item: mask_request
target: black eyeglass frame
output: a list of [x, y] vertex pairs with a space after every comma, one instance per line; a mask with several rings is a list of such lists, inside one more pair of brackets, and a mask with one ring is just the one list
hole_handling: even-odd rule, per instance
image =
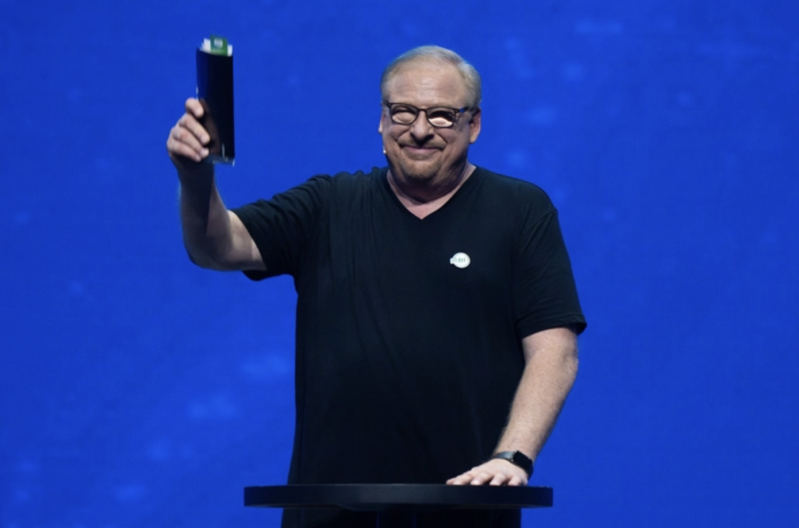
[[[461, 115], [473, 108], [469, 106], [458, 108], [443, 106], [419, 107], [406, 103], [384, 101], [384, 105], [387, 107], [392, 123], [402, 126], [409, 126], [415, 123], [421, 111], [425, 111], [425, 116], [429, 124], [435, 128], [441, 128], [445, 129], [454, 127]], [[444, 110], [451, 111], [453, 115], [453, 119], [451, 125], [435, 125], [430, 119], [430, 110]], [[414, 118], [408, 123], [397, 122], [392, 112], [392, 107], [399, 105], [406, 107], [414, 112]]]

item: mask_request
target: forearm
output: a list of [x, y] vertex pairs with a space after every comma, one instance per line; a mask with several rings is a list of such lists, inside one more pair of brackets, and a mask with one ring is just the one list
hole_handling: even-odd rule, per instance
[[179, 173], [180, 185], [180, 213], [184, 243], [191, 258], [198, 266], [214, 269], [227, 269], [222, 263], [222, 256], [227, 254], [233, 242], [233, 238], [229, 214], [215, 185], [214, 169], [212, 165], [198, 165], [197, 169], [191, 173]]
[[527, 363], [512, 405], [507, 425], [496, 448], [497, 452], [518, 450], [535, 460], [551, 433], [576, 377], [578, 362], [576, 343], [573, 332], [567, 329], [553, 329], [524, 344]]
[[[507, 425], [494, 452], [519, 451], [535, 461], [553, 429], [568, 394], [575, 380], [578, 362], [577, 357], [576, 335], [569, 328], [555, 328], [530, 335], [522, 341], [526, 365], [512, 404]], [[506, 460], [491, 459], [447, 481], [448, 484], [461, 485], [527, 485], [528, 476], [523, 469]]]

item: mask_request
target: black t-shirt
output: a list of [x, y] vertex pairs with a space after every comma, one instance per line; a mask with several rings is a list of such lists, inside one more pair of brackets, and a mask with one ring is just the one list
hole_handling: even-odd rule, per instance
[[259, 201], [235, 210], [258, 245], [268, 272], [247, 272], [254, 280], [281, 274], [293, 275], [298, 296], [296, 348], [296, 431], [289, 483], [440, 483], [486, 460], [496, 445], [524, 366], [521, 339], [540, 330], [569, 325], [581, 331], [585, 326], [555, 209], [543, 191], [533, 184], [477, 168], [445, 206], [423, 219], [416, 218], [399, 202], [388, 184], [385, 167], [367, 173], [318, 176], [268, 201]]

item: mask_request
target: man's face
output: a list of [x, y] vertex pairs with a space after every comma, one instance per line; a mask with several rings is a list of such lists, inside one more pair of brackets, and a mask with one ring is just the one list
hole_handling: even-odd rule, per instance
[[[476, 141], [480, 131], [480, 110], [469, 110], [459, 115], [452, 128], [435, 128], [428, 122], [426, 112], [420, 112], [411, 125], [400, 125], [392, 122], [388, 109], [384, 107], [379, 128], [392, 174], [399, 182], [413, 185], [424, 184], [436, 185], [460, 178], [465, 167], [469, 145]], [[440, 107], [462, 108], [468, 104], [468, 93], [460, 74], [454, 66], [431, 61], [420, 61], [405, 65], [390, 78], [386, 86], [388, 101], [392, 103], [405, 103], [419, 108]]]

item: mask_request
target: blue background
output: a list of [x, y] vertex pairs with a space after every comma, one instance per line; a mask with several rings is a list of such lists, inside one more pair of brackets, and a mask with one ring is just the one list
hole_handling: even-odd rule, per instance
[[219, 170], [220, 188], [229, 206], [269, 196], [321, 172], [364, 169], [383, 164], [379, 134], [379, 74], [392, 58], [413, 46], [434, 43], [455, 49], [474, 64], [484, 77], [483, 133], [470, 155], [477, 164], [535, 182], [547, 190], [559, 209], [589, 327], [581, 340], [581, 372], [557, 428], [539, 460], [533, 484], [555, 487], [556, 507], [525, 513], [528, 526], [797, 526], [797, 388], [799, 201], [799, 4], [790, 0], [492, 1], [210, 1], [140, 2], [0, 0], [0, 333], [0, 528], [112, 528], [275, 525], [280, 512], [242, 508], [241, 487], [285, 482], [293, 430], [293, 286], [285, 277], [254, 285], [239, 274], [212, 273], [192, 266], [182, 247], [176, 207], [177, 181], [165, 151], [166, 136], [194, 90], [194, 49], [210, 32], [228, 36], [235, 48], [237, 165]]

